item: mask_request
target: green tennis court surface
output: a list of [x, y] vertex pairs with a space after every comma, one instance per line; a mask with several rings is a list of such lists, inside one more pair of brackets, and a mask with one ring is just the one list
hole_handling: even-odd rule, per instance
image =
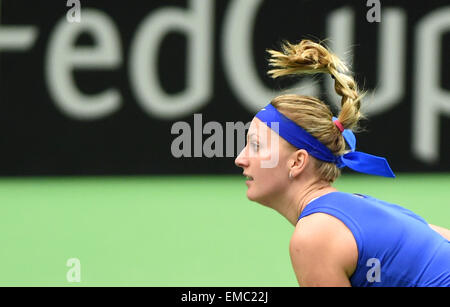
[[[242, 176], [218, 176], [154, 177], [38, 178], [0, 178], [0, 285], [73, 286], [298, 286], [289, 259], [288, 246], [293, 227], [277, 212], [247, 200], [245, 180]], [[342, 191], [366, 194], [399, 204], [420, 214], [430, 223], [450, 228], [450, 174], [401, 174], [395, 179], [346, 174], [334, 185]], [[69, 268], [66, 263], [69, 258], [79, 258], [81, 283], [69, 283], [66, 278]]]

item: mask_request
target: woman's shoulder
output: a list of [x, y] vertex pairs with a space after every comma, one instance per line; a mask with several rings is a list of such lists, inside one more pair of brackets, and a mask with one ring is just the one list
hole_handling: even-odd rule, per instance
[[324, 261], [342, 267], [349, 276], [355, 271], [358, 259], [358, 249], [356, 241], [350, 229], [339, 219], [329, 214], [318, 212], [309, 215], [299, 220], [290, 241], [290, 250], [291, 258], [308, 258], [301, 260], [307, 262]]
[[321, 212], [317, 212], [300, 219], [297, 223], [293, 234], [291, 238], [291, 242], [312, 243], [318, 242], [324, 244], [329, 244], [334, 242], [334, 241], [343, 243], [347, 242], [351, 243], [355, 241], [351, 231], [341, 220], [329, 214]]

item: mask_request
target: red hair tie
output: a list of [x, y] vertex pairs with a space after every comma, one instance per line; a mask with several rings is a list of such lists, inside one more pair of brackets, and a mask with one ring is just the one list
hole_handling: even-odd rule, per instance
[[333, 121], [336, 126], [337, 126], [341, 133], [344, 132], [345, 128], [344, 130], [344, 127], [341, 122], [337, 119]]

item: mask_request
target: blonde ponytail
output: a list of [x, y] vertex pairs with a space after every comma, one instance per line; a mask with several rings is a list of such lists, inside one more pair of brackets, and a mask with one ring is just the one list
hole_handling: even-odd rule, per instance
[[342, 97], [341, 102], [341, 111], [338, 118], [346, 130], [356, 128], [358, 121], [363, 117], [360, 111], [361, 105], [361, 100], [364, 95], [360, 93], [357, 85], [353, 77], [347, 74], [349, 71], [347, 65], [325, 47], [310, 40], [303, 40], [298, 44], [292, 44], [286, 41], [282, 46], [282, 52], [273, 50], [266, 50], [271, 56], [268, 64], [275, 69], [268, 70], [268, 74], [273, 78], [290, 75], [326, 73], [331, 75], [335, 81], [335, 92]]
[[[281, 51], [267, 50], [270, 55], [269, 65], [273, 68], [267, 72], [274, 79], [282, 76], [323, 73], [331, 75], [335, 81], [335, 91], [341, 97], [341, 110], [338, 116], [339, 121], [345, 129], [356, 129], [358, 122], [363, 116], [360, 111], [362, 98], [364, 94], [359, 91], [357, 84], [353, 77], [349, 74], [349, 70], [346, 64], [324, 46], [309, 40], [303, 40], [297, 44], [286, 42], [282, 43]], [[272, 103], [278, 110], [301, 126], [325, 145], [336, 155], [342, 155], [346, 150], [345, 142], [339, 129], [332, 121], [333, 114], [327, 105], [315, 97], [296, 95], [283, 95], [274, 99]], [[332, 182], [340, 175], [340, 171], [335, 164], [317, 161], [317, 166], [322, 179]]]

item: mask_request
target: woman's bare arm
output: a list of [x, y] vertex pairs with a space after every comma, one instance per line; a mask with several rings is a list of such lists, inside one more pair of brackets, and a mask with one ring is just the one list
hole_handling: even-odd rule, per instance
[[446, 239], [450, 241], [450, 230], [442, 227], [437, 226], [430, 224], [429, 226], [434, 230], [440, 234]]

